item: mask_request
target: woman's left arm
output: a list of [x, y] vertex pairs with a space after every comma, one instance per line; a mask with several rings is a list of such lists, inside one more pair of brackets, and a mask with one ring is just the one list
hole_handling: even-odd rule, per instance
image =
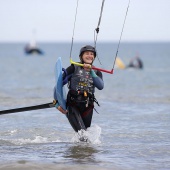
[[102, 77], [102, 73], [98, 71], [97, 70], [97, 74], [93, 71], [95, 70], [91, 70], [90, 73], [92, 77], [94, 85], [97, 89], [102, 90], [104, 87], [104, 83]]

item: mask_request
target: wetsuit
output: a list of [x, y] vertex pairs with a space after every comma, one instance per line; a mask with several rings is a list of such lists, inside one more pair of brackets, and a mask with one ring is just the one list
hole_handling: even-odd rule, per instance
[[91, 71], [87, 71], [82, 67], [74, 65], [70, 65], [66, 70], [66, 73], [63, 73], [63, 80], [66, 80], [63, 82], [64, 84], [68, 83], [69, 93], [68, 91], [67, 100], [67, 108], [68, 112], [67, 115], [66, 115], [71, 125], [76, 132], [78, 132], [78, 130], [82, 129], [86, 130], [87, 128], [91, 126], [91, 122], [93, 114], [94, 102], [96, 100], [94, 96], [95, 88], [96, 86], [99, 90], [103, 90], [104, 84], [102, 78], [102, 74], [100, 71], [96, 71], [92, 70]]

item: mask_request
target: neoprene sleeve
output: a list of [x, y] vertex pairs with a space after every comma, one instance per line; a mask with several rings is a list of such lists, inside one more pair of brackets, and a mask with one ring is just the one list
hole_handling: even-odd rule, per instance
[[100, 90], [102, 90], [104, 88], [104, 84], [103, 80], [99, 77], [98, 77], [94, 71], [95, 70], [91, 70], [90, 73], [92, 77], [94, 85], [96, 85], [94, 86]]

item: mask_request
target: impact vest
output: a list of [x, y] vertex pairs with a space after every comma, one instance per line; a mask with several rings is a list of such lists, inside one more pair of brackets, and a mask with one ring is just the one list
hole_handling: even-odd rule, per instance
[[89, 93], [93, 94], [95, 90], [94, 87], [95, 89], [93, 82], [92, 76], [90, 75], [90, 71], [86, 71], [86, 70], [79, 66], [74, 65], [75, 69], [74, 73], [73, 73], [71, 78], [70, 80], [69, 89], [71, 90], [78, 91], [82, 92], [85, 91]]

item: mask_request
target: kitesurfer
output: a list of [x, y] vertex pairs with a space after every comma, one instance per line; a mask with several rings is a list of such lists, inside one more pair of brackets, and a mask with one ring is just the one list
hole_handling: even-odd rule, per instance
[[[92, 116], [93, 116], [94, 102], [98, 103], [94, 95], [95, 91], [95, 87], [101, 91], [104, 87], [104, 83], [102, 77], [102, 73], [99, 71], [94, 71], [91, 67], [95, 59], [96, 55], [96, 51], [94, 47], [89, 45], [86, 45], [80, 49], [80, 51], [79, 55], [80, 61], [79, 63], [83, 64], [83, 66], [84, 67], [71, 64], [66, 70], [67, 71], [63, 73], [63, 84], [67, 84], [68, 82], [68, 86], [69, 90], [67, 96], [67, 110], [65, 110], [60, 106], [56, 103], [56, 108], [61, 112], [65, 114], [74, 130], [77, 132], [82, 129], [86, 130], [87, 128], [91, 126]], [[57, 101], [55, 91], [55, 89], [54, 92], [54, 97]]]
[[127, 68], [132, 67], [130, 68], [135, 68], [142, 69], [143, 67], [143, 63], [141, 59], [137, 56], [133, 58], [132, 58], [129, 63], [126, 67]]

